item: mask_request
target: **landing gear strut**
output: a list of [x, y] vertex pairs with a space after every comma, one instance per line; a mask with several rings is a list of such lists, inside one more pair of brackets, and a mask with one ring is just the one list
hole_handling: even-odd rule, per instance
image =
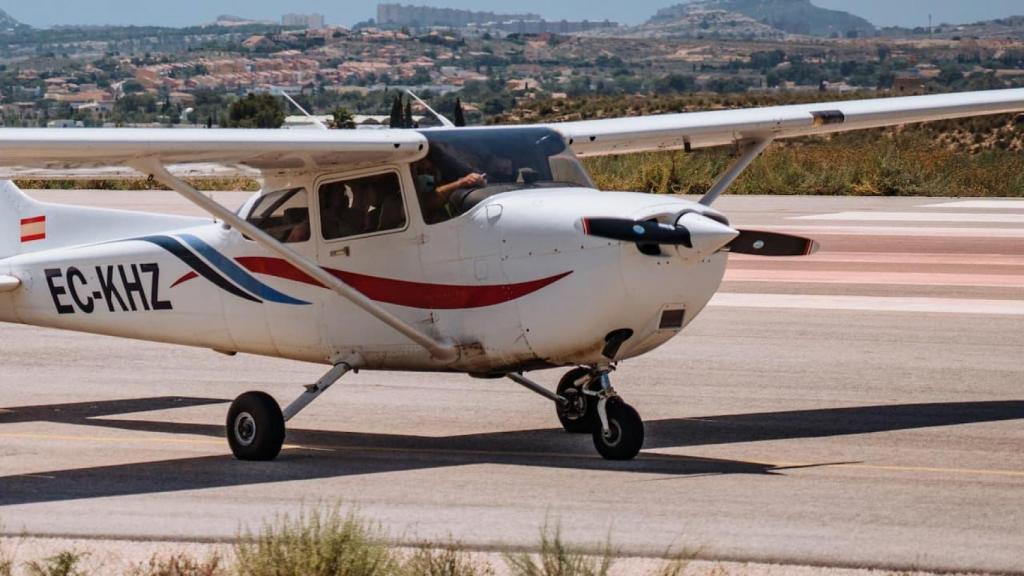
[[634, 458], [642, 448], [644, 441], [644, 428], [642, 420], [634, 408], [621, 399], [611, 384], [608, 369], [577, 368], [566, 374], [559, 383], [556, 394], [520, 374], [508, 374], [510, 379], [539, 394], [553, 400], [556, 405], [556, 413], [565, 430], [571, 433], [591, 433], [596, 450], [605, 458], [611, 460], [629, 460]]
[[304, 392], [283, 411], [275, 400], [268, 394], [261, 392], [248, 392], [241, 395], [233, 401], [229, 410], [226, 423], [228, 442], [235, 457], [241, 460], [256, 461], [267, 461], [275, 459], [281, 451], [286, 435], [286, 423], [353, 368], [347, 364], [342, 363], [335, 366], [316, 383], [308, 386]]

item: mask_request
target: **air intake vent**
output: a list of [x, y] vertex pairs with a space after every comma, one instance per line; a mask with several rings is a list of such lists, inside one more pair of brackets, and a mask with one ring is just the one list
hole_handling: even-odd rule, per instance
[[664, 330], [680, 330], [683, 326], [685, 318], [685, 309], [678, 309], [676, 310], [666, 310], [662, 312], [659, 329]]

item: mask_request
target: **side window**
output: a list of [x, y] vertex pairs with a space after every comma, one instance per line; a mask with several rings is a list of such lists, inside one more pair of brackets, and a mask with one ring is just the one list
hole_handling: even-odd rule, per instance
[[258, 199], [249, 214], [247, 221], [253, 224], [258, 228], [283, 243], [295, 243], [308, 241], [310, 237], [310, 218], [307, 191], [303, 188], [295, 188], [269, 193]]
[[330, 240], [405, 228], [406, 218], [398, 175], [393, 172], [366, 177], [332, 182], [321, 185], [318, 191], [322, 232], [324, 239]]

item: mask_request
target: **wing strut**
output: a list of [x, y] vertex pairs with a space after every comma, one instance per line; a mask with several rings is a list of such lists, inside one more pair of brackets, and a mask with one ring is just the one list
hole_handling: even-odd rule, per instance
[[719, 198], [735, 181], [766, 148], [773, 140], [772, 136], [746, 141], [743, 145], [743, 153], [714, 184], [704, 196], [698, 202], [703, 205], [709, 206]]
[[157, 159], [146, 158], [133, 161], [132, 167], [146, 174], [151, 174], [156, 180], [173, 189], [192, 203], [246, 235], [265, 248], [275, 253], [322, 284], [424, 348], [437, 360], [448, 363], [456, 361], [459, 357], [458, 348], [450, 341], [439, 342], [393, 314], [358, 291], [324, 270], [317, 264], [283, 244], [169, 172]]

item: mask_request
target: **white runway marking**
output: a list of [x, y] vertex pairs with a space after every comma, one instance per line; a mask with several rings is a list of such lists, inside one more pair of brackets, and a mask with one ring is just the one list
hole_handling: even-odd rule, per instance
[[922, 205], [921, 208], [979, 209], [1021, 210], [1024, 210], [1024, 200], [969, 200], [967, 201], [961, 201], [941, 203]]
[[1024, 238], [1024, 228], [979, 228], [923, 227], [845, 226], [804, 225], [770, 226], [754, 226], [749, 227], [758, 230], [827, 235], [862, 236], [896, 236], [986, 238]]
[[841, 213], [808, 215], [792, 217], [791, 219], [800, 220], [881, 222], [938, 222], [947, 223], [951, 222], [976, 223], [1024, 224], [1024, 214], [1004, 214], [953, 212], [878, 212], [863, 211], [839, 212]]
[[726, 271], [725, 281], [765, 282], [809, 284], [893, 285], [990, 287], [1024, 288], [1024, 276], [999, 274], [960, 274], [940, 273], [817, 270], [771, 270], [734, 268]]
[[882, 297], [775, 294], [719, 293], [711, 300], [711, 306], [753, 308], [826, 310], [893, 312], [1000, 315], [1015, 316], [1024, 316], [1024, 301], [939, 298]]
[[[818, 264], [834, 263], [851, 264], [879, 264], [938, 265], [1024, 267], [1024, 255], [986, 254], [905, 253], [834, 252], [822, 251], [816, 254], [804, 257], [799, 261]], [[735, 262], [738, 266], [744, 262], [753, 262], [762, 263], [766, 260], [762, 256], [739, 254], [729, 254], [730, 265]]]

